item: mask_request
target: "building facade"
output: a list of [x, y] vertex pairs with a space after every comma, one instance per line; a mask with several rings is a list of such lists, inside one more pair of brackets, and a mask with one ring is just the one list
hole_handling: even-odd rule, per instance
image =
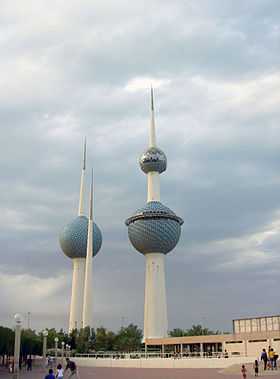
[[233, 333], [229, 334], [223, 334], [199, 336], [169, 337], [170, 338], [146, 339], [146, 347], [151, 351], [159, 351], [166, 354], [171, 353], [177, 353], [182, 356], [215, 356], [219, 357], [230, 356], [244, 356], [260, 358], [262, 348], [267, 350], [271, 346], [279, 356], [280, 350], [280, 316], [265, 316], [243, 319], [233, 320]]

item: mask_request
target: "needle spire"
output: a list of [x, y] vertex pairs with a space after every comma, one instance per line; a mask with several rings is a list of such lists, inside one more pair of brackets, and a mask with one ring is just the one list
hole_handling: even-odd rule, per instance
[[154, 106], [154, 91], [152, 85], [151, 87], [151, 119], [149, 133], [149, 147], [155, 147], [156, 145], [156, 140], [155, 127], [155, 123]]

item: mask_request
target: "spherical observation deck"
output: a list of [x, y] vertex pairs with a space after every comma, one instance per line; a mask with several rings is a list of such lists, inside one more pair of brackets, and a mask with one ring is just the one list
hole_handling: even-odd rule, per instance
[[136, 211], [133, 216], [129, 217], [125, 222], [128, 227], [128, 233], [130, 241], [136, 250], [143, 254], [154, 253], [161, 253], [166, 254], [176, 247], [179, 240], [181, 232], [181, 225], [183, 224], [183, 220], [167, 207], [158, 201], [151, 201], [146, 204], [146, 206]]
[[[66, 225], [60, 234], [59, 239], [61, 248], [65, 255], [71, 259], [76, 258], [86, 258], [87, 250], [88, 219], [86, 216], [79, 216], [73, 220], [73, 221]], [[100, 230], [98, 226], [93, 222], [93, 257], [97, 254], [101, 247], [102, 243], [102, 235]]]
[[166, 156], [163, 151], [156, 147], [150, 147], [142, 154], [139, 160], [140, 168], [141, 166], [142, 171], [147, 174], [150, 172], [156, 172], [161, 173], [165, 171], [167, 167], [167, 160]]

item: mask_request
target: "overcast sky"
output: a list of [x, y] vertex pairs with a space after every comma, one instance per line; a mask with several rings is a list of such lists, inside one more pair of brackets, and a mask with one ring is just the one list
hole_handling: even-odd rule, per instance
[[95, 218], [103, 233], [102, 249], [94, 260], [94, 324], [117, 330], [121, 324], [136, 323], [142, 327], [144, 294], [144, 257], [135, 251], [129, 242], [124, 219], [146, 203], [146, 178], [139, 168], [138, 157], [148, 144], [149, 104], [149, 85], [154, 84], [158, 143], [168, 157], [168, 169], [161, 177], [162, 201], [185, 220], [180, 241], [175, 250], [167, 256], [166, 264], [169, 328], [179, 327], [188, 328], [194, 323], [200, 323], [212, 329], [231, 330], [231, 320], [236, 317], [279, 314], [280, 230], [280, 8], [278, 0], [198, 0], [86, 1], [1, 0], [0, 21], [0, 125], [1, 129], [0, 224], [0, 324], [12, 326], [14, 313], [21, 312], [27, 321], [27, 313], [31, 311], [31, 327], [39, 329], [46, 327], [67, 328], [71, 286], [72, 263], [61, 251], [58, 241], [59, 231], [77, 215], [83, 136], [88, 138], [88, 165], [95, 168]]

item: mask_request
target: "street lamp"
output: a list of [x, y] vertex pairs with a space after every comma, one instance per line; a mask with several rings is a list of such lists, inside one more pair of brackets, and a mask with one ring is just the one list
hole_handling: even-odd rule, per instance
[[47, 342], [48, 332], [49, 331], [45, 330], [42, 332], [43, 336], [43, 360], [45, 364], [47, 349]]
[[55, 337], [54, 341], [55, 343], [55, 358], [57, 361], [58, 349], [58, 341], [59, 341], [58, 337]]
[[63, 340], [61, 343], [62, 348], [61, 353], [62, 360], [64, 357], [64, 349], [65, 343]]
[[68, 358], [70, 358], [70, 354], [71, 346], [68, 344], [66, 345], [67, 349], [67, 354]]
[[21, 330], [22, 321], [22, 317], [20, 314], [16, 314], [14, 317], [15, 321], [15, 336], [14, 355], [14, 373], [13, 377], [14, 379], [18, 379], [19, 377], [19, 368], [20, 350]]
[[65, 357], [68, 357], [68, 344], [66, 344], [65, 347]]

